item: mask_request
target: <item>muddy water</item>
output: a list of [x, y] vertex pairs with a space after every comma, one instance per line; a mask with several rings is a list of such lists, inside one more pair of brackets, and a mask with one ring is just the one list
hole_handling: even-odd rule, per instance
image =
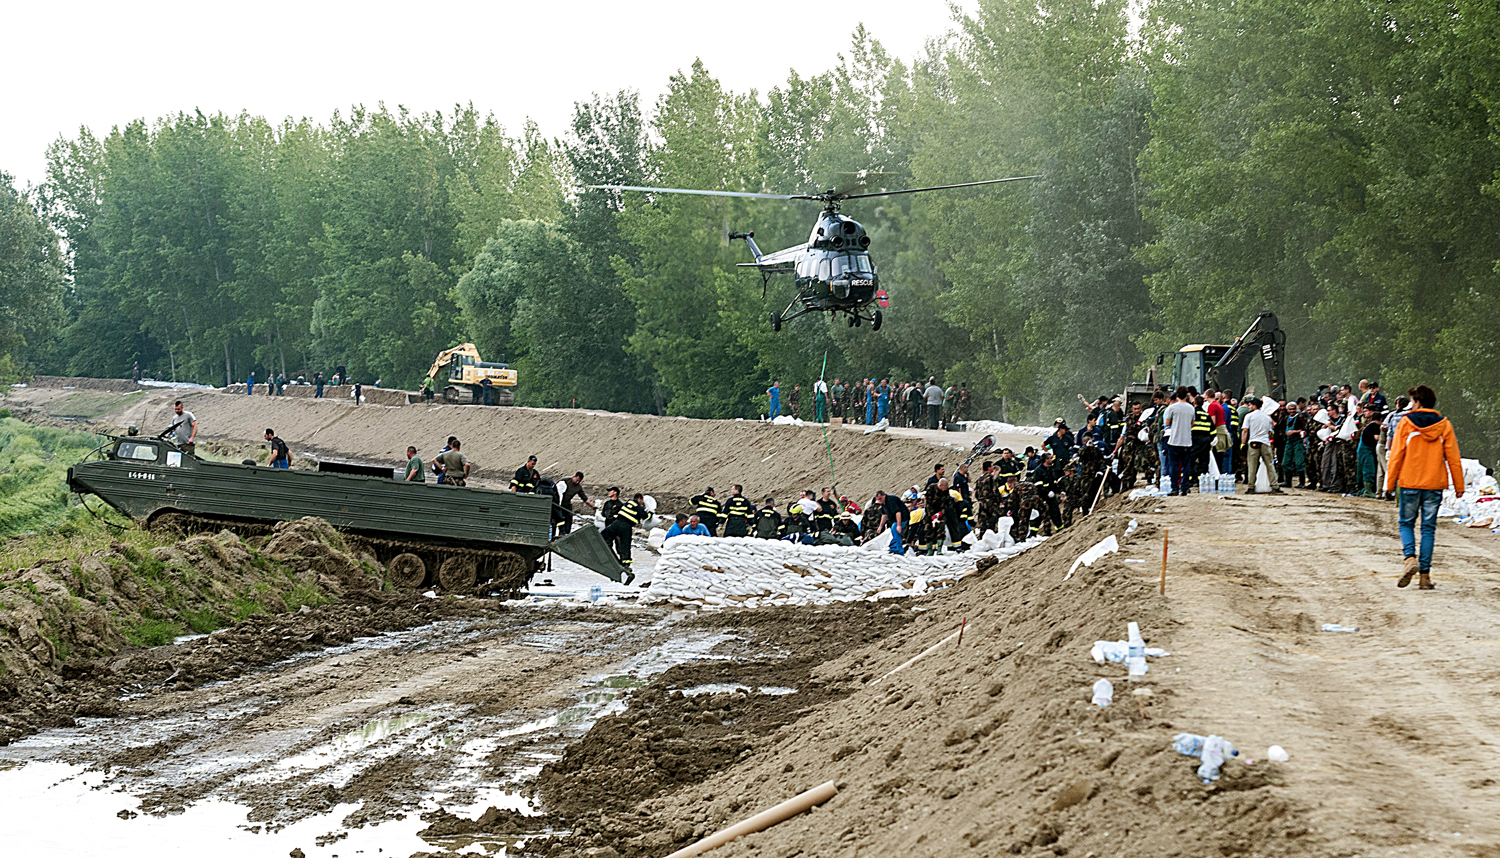
[[33, 854], [48, 848], [72, 854], [149, 855], [284, 855], [296, 847], [310, 856], [370, 854], [403, 855], [438, 847], [481, 854], [501, 854], [514, 840], [480, 837], [422, 839], [422, 814], [441, 808], [462, 817], [476, 818], [490, 806], [533, 814], [523, 790], [540, 768], [604, 714], [622, 709], [629, 691], [677, 663], [714, 658], [733, 641], [726, 632], [684, 628], [685, 615], [666, 611], [568, 607], [550, 599], [498, 619], [448, 621], [288, 660], [260, 673], [183, 692], [152, 690], [127, 698], [120, 718], [81, 720], [76, 728], [49, 730], [0, 750], [0, 809], [8, 854]]

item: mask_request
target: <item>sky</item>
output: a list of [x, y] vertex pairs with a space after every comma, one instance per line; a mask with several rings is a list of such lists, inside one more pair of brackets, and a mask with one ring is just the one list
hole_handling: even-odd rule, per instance
[[20, 187], [45, 180], [45, 147], [85, 125], [100, 136], [132, 120], [194, 110], [327, 120], [334, 110], [357, 104], [450, 112], [454, 103], [472, 103], [517, 135], [528, 117], [549, 137], [565, 134], [575, 101], [624, 89], [637, 89], [648, 106], [661, 94], [670, 75], [700, 59], [729, 90], [763, 92], [784, 81], [792, 67], [805, 76], [834, 67], [860, 22], [895, 56], [908, 59], [921, 53], [925, 42], [951, 29], [950, 0], [879, 0], [828, 4], [798, 0], [758, 0], [752, 3], [700, 2], [432, 2], [420, 3], [260, 0], [242, 3], [77, 1], [61, 5], [23, 0], [6, 11], [6, 85], [0, 88], [0, 171], [9, 172]]

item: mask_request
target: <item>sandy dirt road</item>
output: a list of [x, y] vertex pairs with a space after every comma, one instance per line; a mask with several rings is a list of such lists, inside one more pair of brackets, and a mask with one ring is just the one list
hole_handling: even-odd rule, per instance
[[[1294, 759], [1288, 791], [1309, 809], [1314, 825], [1385, 854], [1500, 855], [1500, 542], [1488, 531], [1441, 524], [1433, 569], [1438, 590], [1396, 589], [1401, 557], [1393, 504], [1298, 491], [1289, 495], [1178, 499], [1153, 518], [1179, 546], [1169, 561], [1168, 599], [1185, 622], [1171, 634], [1172, 664], [1184, 668], [1161, 681], [1201, 724], [1240, 741], [1248, 754], [1260, 758], [1269, 744], [1282, 744]], [[1358, 633], [1322, 633], [1325, 622], [1359, 627]], [[1157, 567], [1160, 558], [1142, 552], [1144, 567]]]

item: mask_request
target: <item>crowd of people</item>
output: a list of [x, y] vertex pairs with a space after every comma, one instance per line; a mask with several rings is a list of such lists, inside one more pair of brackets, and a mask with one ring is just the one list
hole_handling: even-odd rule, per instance
[[933, 375], [925, 381], [893, 382], [888, 379], [865, 378], [848, 382], [835, 378], [831, 385], [820, 378], [809, 387], [811, 394], [804, 394], [801, 384], [795, 384], [786, 391], [777, 380], [767, 391], [767, 417], [772, 420], [782, 416], [824, 422], [834, 418], [847, 422], [868, 425], [884, 422], [892, 426], [938, 429], [948, 423], [970, 419], [972, 398], [966, 384], [940, 386]]

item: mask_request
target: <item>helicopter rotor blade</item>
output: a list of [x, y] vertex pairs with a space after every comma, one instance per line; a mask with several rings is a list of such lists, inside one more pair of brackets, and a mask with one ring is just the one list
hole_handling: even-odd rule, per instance
[[587, 185], [587, 189], [606, 189], [610, 190], [686, 194], [693, 195], [784, 200], [816, 200], [822, 197], [800, 194], [773, 194], [761, 193], [669, 188], [642, 186], [608, 185]]
[[908, 194], [930, 191], [971, 187], [1016, 181], [1021, 180], [1042, 178], [1042, 174], [1011, 177], [998, 179], [928, 187], [845, 195], [841, 195], [839, 199], [857, 199]]

